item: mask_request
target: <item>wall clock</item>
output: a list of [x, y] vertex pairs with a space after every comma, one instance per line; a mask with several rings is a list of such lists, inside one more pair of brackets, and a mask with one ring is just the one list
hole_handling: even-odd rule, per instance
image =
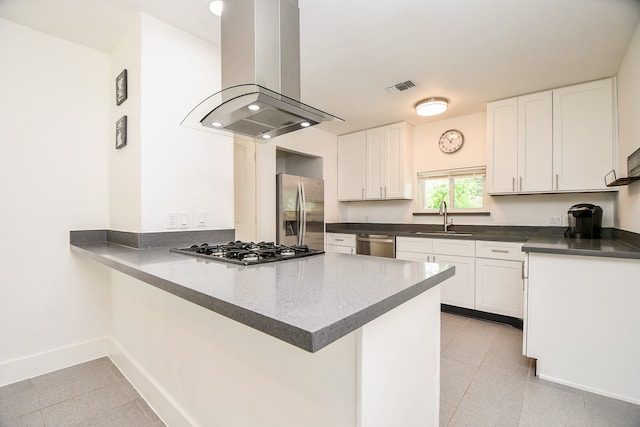
[[464, 136], [462, 132], [458, 130], [454, 129], [450, 129], [442, 134], [439, 140], [439, 147], [443, 153], [453, 153], [460, 149], [464, 141]]

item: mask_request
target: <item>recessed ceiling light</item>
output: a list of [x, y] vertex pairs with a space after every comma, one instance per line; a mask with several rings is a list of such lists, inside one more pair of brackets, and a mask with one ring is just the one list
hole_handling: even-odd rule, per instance
[[271, 137], [271, 135], [265, 134], [263, 134], [262, 137], [264, 139], [270, 139]]
[[300, 125], [302, 127], [309, 127], [310, 125], [310, 123], [305, 121], [303, 122], [301, 122]]
[[222, 123], [218, 122], [212, 122], [211, 125], [215, 127], [222, 127]]
[[433, 97], [422, 100], [415, 104], [416, 113], [421, 116], [431, 116], [435, 115], [440, 114], [447, 110], [448, 104], [448, 100], [444, 98], [437, 97]]
[[217, 0], [215, 0], [210, 2], [209, 7], [210, 11], [214, 14], [218, 16], [221, 16], [223, 8], [223, 1]]
[[260, 107], [259, 106], [255, 104], [252, 104], [248, 106], [249, 109], [253, 111], [256, 111], [260, 109]]

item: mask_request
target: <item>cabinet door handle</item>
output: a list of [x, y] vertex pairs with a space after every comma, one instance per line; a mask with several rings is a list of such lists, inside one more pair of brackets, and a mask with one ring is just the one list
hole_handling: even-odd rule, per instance
[[495, 249], [491, 249], [492, 252], [499, 253], [509, 253], [509, 251], [507, 250], [501, 250]]
[[334, 241], [343, 242], [344, 240], [345, 239], [339, 238], [334, 238]]
[[362, 196], [363, 199], [365, 196], [365, 191], [364, 186], [361, 190]]
[[522, 192], [523, 190], [523, 178], [521, 177], [519, 177], [519, 191]]
[[512, 177], [512, 191], [515, 192], [515, 177]]
[[384, 196], [386, 199], [387, 195], [387, 188], [385, 185], [384, 190]]
[[384, 196], [383, 195], [383, 189], [384, 188], [380, 187], [380, 197]]
[[555, 178], [556, 190], [560, 189], [559, 188], [559, 175], [557, 174], [556, 173]]

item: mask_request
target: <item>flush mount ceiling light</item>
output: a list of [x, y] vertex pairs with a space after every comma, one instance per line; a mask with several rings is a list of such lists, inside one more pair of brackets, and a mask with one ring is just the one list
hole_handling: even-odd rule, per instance
[[217, 16], [221, 16], [223, 8], [223, 1], [218, 0], [214, 0], [209, 3], [209, 8], [211, 12]]
[[422, 100], [415, 104], [416, 113], [421, 116], [431, 116], [443, 113], [447, 109], [448, 105], [448, 100], [445, 98], [433, 97]]

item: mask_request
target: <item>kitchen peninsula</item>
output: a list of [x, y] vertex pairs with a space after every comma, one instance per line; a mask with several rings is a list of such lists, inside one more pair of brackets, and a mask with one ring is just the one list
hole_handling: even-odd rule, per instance
[[97, 231], [71, 233], [71, 251], [112, 268], [110, 357], [168, 425], [197, 425], [330, 426], [438, 425], [439, 410], [440, 293], [437, 284], [454, 275], [454, 269], [445, 265], [329, 253], [279, 262], [244, 267], [169, 253], [169, 247], [129, 247], [107, 239], [114, 233]]

